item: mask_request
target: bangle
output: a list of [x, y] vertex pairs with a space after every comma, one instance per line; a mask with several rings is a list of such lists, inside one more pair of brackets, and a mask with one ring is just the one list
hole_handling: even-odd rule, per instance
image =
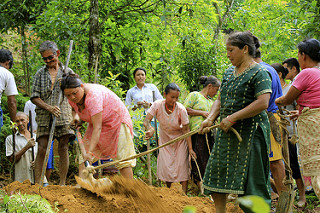
[[230, 123], [235, 124], [237, 123], [235, 122], [230, 120], [228, 115], [226, 118]]
[[96, 156], [90, 151], [88, 151], [88, 155], [89, 154], [92, 156]]

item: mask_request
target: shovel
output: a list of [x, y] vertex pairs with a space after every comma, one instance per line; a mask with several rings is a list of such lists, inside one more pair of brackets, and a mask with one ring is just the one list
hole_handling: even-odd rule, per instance
[[[107, 163], [94, 167], [90, 166], [89, 162], [85, 163], [86, 167], [86, 168], [83, 172], [83, 174], [84, 178], [82, 178], [75, 176], [77, 183], [82, 187], [93, 192], [98, 188], [96, 187], [101, 187], [112, 184], [111, 180], [108, 178], [103, 178], [99, 180], [98, 180], [94, 178], [92, 173], [94, 170], [115, 165], [119, 163], [137, 158], [146, 155], [159, 149], [169, 145], [186, 138], [190, 136], [199, 132], [199, 129], [197, 129], [189, 132], [174, 139], [169, 141], [168, 142], [157, 147], [149, 150], [129, 157], [124, 159], [111, 162]], [[242, 142], [242, 139], [238, 132], [233, 128], [231, 126], [230, 130], [235, 134], [239, 141], [240, 142]], [[219, 124], [208, 127], [207, 126], [207, 130], [211, 130], [211, 129], [219, 127], [220, 124]]]
[[[75, 177], [75, 178], [77, 182], [81, 187], [86, 189], [92, 192], [95, 192], [97, 188], [99, 188], [103, 186], [107, 186], [112, 184], [111, 180], [108, 178], [95, 179], [93, 176], [93, 172], [87, 172], [90, 170], [87, 168], [94, 168], [90, 165], [89, 161], [85, 161], [84, 164], [87, 169], [86, 169], [82, 172], [83, 178], [76, 176]], [[84, 145], [82, 141], [81, 133], [80, 132], [78, 127], [76, 130], [76, 136], [78, 140], [78, 143], [80, 150], [81, 155], [84, 156], [86, 153]]]

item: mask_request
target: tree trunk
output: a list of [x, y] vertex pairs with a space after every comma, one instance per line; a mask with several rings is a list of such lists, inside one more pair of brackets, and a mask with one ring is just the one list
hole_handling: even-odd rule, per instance
[[25, 86], [25, 90], [26, 94], [30, 95], [30, 75], [28, 59], [27, 51], [27, 47], [25, 31], [25, 27], [23, 24], [20, 29], [21, 40], [22, 46], [22, 56], [23, 66], [24, 74]]
[[[101, 44], [100, 35], [99, 14], [99, 5], [98, 0], [90, 0], [90, 7], [89, 28], [89, 40], [88, 47], [89, 53], [88, 68], [90, 73], [89, 77], [89, 81], [92, 81], [92, 72], [94, 69], [95, 64], [98, 63], [97, 61], [101, 53]], [[95, 75], [99, 74], [97, 72]], [[95, 76], [93, 79], [97, 78]]]

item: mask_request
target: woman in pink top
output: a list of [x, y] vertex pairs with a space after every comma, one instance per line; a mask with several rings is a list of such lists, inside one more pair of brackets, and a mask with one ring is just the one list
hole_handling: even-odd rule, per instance
[[[78, 125], [82, 122], [86, 122], [89, 124], [83, 139], [83, 141], [86, 151], [83, 155], [84, 160], [88, 160], [91, 164], [94, 158], [96, 158], [104, 160], [112, 158], [114, 160], [120, 160], [131, 156], [135, 154], [132, 138], [133, 136], [133, 131], [132, 122], [129, 113], [124, 104], [117, 95], [103, 85], [83, 83], [76, 74], [70, 74], [62, 78], [61, 84], [61, 88], [73, 109], [74, 124]], [[136, 161], [134, 160], [124, 162], [115, 166], [120, 170], [121, 175], [128, 178], [133, 178], [132, 166], [134, 168]]]
[[[165, 89], [164, 96], [166, 100], [158, 100], [153, 103], [145, 118], [144, 123], [146, 130], [146, 139], [151, 138], [155, 131], [150, 122], [155, 115], [158, 120], [160, 125], [159, 132], [159, 146], [188, 132], [189, 132], [189, 123], [187, 111], [183, 105], [177, 102], [180, 92], [179, 86], [171, 82]], [[171, 187], [172, 182], [181, 182], [183, 191], [187, 193], [188, 180], [190, 175], [189, 162], [189, 154], [196, 158], [196, 155], [192, 148], [191, 138], [189, 136], [186, 140], [182, 140], [170, 145], [164, 147], [160, 149], [157, 161], [157, 174], [159, 179], [166, 182], [167, 187]]]
[[281, 105], [290, 105], [295, 99], [300, 107], [298, 113], [293, 116], [298, 116], [298, 124], [299, 146], [301, 157], [301, 161], [303, 169], [303, 175], [311, 178], [311, 184], [318, 198], [320, 198], [320, 122], [320, 66], [319, 68], [320, 60], [320, 42], [315, 39], [309, 39], [298, 44], [298, 60], [302, 70], [297, 76], [286, 95], [275, 100], [276, 104]]

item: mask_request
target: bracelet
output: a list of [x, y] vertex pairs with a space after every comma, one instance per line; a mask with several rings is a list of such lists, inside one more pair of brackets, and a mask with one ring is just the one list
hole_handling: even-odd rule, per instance
[[232, 121], [228, 118], [229, 116], [226, 117], [226, 118], [230, 123], [235, 124], [237, 123], [233, 121]]
[[96, 156], [90, 151], [88, 151], [88, 155], [89, 154], [92, 156]]

